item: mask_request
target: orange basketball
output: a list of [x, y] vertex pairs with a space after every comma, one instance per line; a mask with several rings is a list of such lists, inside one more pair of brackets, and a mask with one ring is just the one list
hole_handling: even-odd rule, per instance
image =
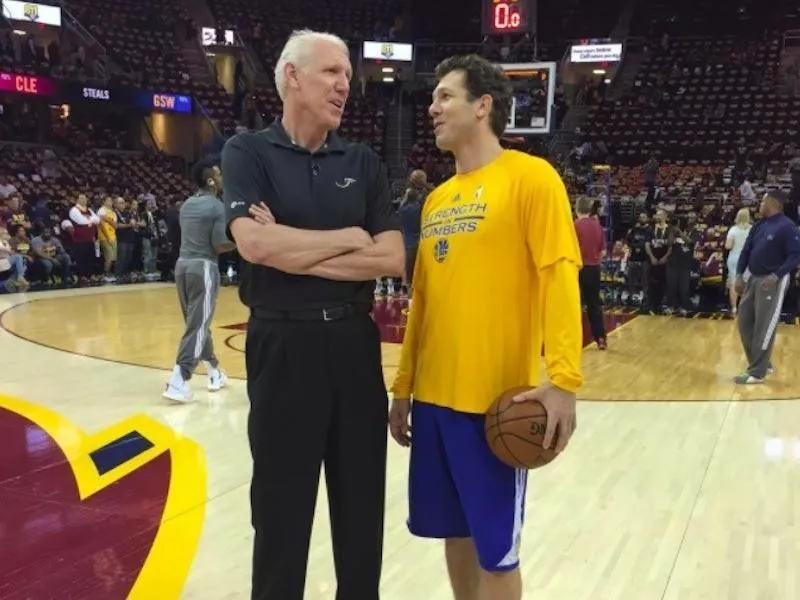
[[513, 402], [513, 397], [531, 387], [516, 387], [506, 391], [495, 400], [485, 416], [485, 433], [487, 442], [495, 455], [504, 463], [514, 468], [533, 469], [546, 465], [556, 458], [555, 445], [555, 436], [550, 448], [544, 450], [543, 446], [547, 424], [547, 414], [543, 405], [537, 401]]

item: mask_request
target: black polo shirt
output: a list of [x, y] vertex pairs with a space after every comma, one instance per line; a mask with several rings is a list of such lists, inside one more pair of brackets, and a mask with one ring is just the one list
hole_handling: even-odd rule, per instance
[[[400, 230], [398, 219], [392, 206], [386, 169], [380, 157], [365, 144], [348, 142], [332, 132], [323, 146], [314, 153], [292, 142], [280, 121], [276, 121], [263, 131], [239, 133], [226, 142], [222, 154], [222, 170], [227, 227], [236, 218], [249, 216], [249, 206], [264, 201], [279, 224], [306, 230], [332, 230], [358, 226], [373, 236], [388, 230]], [[360, 282], [338, 281], [289, 273], [243, 260], [239, 296], [246, 306], [282, 310], [336, 307], [348, 303], [372, 302], [375, 284], [374, 280]]]

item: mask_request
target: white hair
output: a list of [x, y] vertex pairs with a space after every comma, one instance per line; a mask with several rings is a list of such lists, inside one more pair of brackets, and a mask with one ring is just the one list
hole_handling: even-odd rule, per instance
[[319, 32], [308, 29], [294, 31], [289, 37], [281, 53], [274, 70], [274, 76], [276, 89], [281, 100], [285, 99], [286, 85], [285, 66], [292, 63], [298, 69], [303, 69], [310, 63], [314, 53], [314, 45], [319, 41], [331, 42], [340, 46], [345, 53], [349, 54], [349, 48], [343, 39], [331, 33]]

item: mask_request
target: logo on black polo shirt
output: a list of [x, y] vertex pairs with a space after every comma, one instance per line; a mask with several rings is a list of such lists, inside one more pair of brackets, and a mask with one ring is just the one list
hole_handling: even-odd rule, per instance
[[352, 184], [357, 182], [357, 180], [353, 178], [349, 177], [345, 177], [342, 183], [339, 182], [335, 182], [335, 185], [340, 188], [343, 189], [349, 188]]
[[448, 240], [443, 238], [438, 240], [434, 243], [433, 250], [435, 260], [439, 263], [442, 263], [445, 259], [448, 253], [449, 249], [449, 244]]

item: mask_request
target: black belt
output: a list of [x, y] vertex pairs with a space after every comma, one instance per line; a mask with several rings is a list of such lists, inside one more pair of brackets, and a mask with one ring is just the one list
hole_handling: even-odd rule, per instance
[[261, 320], [284, 321], [336, 321], [356, 315], [369, 313], [373, 307], [369, 304], [347, 304], [339, 306], [319, 309], [292, 310], [284, 311], [255, 307], [251, 309], [251, 316], [256, 319]]

